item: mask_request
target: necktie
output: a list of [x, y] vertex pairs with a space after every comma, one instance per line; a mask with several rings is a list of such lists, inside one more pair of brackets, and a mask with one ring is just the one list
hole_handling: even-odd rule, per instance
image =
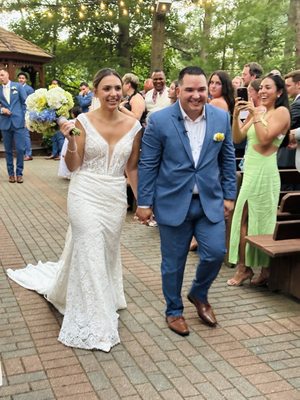
[[3, 92], [4, 96], [9, 104], [10, 104], [10, 87], [7, 85], [3, 85]]

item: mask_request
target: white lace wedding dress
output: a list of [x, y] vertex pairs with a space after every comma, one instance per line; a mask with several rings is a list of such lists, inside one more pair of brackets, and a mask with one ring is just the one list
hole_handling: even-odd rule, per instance
[[70, 222], [64, 250], [58, 262], [39, 263], [19, 270], [6, 270], [9, 277], [22, 286], [44, 295], [64, 316], [58, 340], [68, 346], [86, 349], [99, 349], [107, 352], [120, 341], [118, 333], [118, 317], [117, 310], [125, 308], [126, 304], [123, 288], [122, 271], [120, 256], [120, 235], [127, 209], [126, 182], [124, 175], [125, 166], [131, 152], [134, 138], [141, 127], [137, 120], [131, 130], [118, 141], [110, 156], [108, 143], [94, 128], [85, 114], [81, 114], [78, 118], [86, 132], [85, 154], [81, 168], [74, 173], [70, 182], [68, 197], [68, 213]]

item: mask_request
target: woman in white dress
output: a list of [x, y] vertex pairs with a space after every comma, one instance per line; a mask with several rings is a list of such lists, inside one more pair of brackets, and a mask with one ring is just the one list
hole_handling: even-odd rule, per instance
[[68, 213], [70, 224], [63, 253], [58, 263], [40, 263], [36, 266], [30, 265], [21, 270], [8, 270], [8, 275], [15, 281], [26, 288], [34, 290], [44, 295], [64, 316], [58, 340], [68, 346], [86, 349], [99, 349], [107, 352], [120, 341], [118, 333], [118, 317], [117, 310], [125, 308], [126, 304], [123, 288], [122, 271], [120, 256], [120, 237], [127, 207], [125, 170], [135, 196], [137, 183], [137, 168], [140, 146], [140, 122], [119, 111], [118, 106], [122, 97], [122, 80], [114, 70], [105, 69], [98, 72], [94, 79], [94, 91], [101, 104], [100, 108], [78, 116], [75, 126], [81, 130], [80, 136], [73, 136], [71, 132], [75, 124], [69, 120], [61, 126], [61, 131], [68, 140], [68, 146], [65, 158], [68, 169], [73, 172], [68, 193]]

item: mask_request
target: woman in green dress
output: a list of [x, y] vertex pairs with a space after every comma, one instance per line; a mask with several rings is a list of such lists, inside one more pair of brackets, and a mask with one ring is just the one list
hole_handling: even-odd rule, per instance
[[[258, 286], [266, 284], [269, 276], [269, 257], [259, 250], [245, 243], [245, 235], [272, 234], [276, 223], [276, 218], [280, 189], [280, 178], [277, 165], [276, 153], [285, 135], [290, 127], [290, 118], [288, 98], [283, 79], [278, 75], [270, 75], [262, 80], [259, 91], [261, 103], [260, 107], [255, 107], [252, 101], [247, 102], [237, 99], [234, 111], [232, 129], [234, 142], [239, 143], [247, 137], [248, 144], [245, 156], [243, 180], [236, 204], [232, 222], [229, 250], [229, 262], [238, 266], [233, 277], [226, 282], [230, 286], [241, 286], [245, 280], [251, 279], [251, 284]], [[242, 128], [239, 124], [239, 115], [242, 110], [247, 110], [251, 117]], [[252, 267], [261, 267], [260, 273], [253, 279]]]

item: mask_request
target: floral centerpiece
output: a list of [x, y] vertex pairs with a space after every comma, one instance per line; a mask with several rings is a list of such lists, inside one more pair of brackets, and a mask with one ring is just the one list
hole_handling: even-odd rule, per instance
[[[69, 111], [74, 105], [73, 99], [70, 93], [59, 87], [53, 87], [48, 90], [43, 88], [37, 90], [32, 94], [27, 97], [26, 102], [27, 109], [25, 117], [26, 125], [29, 130], [38, 132], [45, 136], [52, 136], [59, 128], [59, 124], [65, 122], [69, 117]], [[81, 131], [75, 127], [71, 132], [75, 135], [79, 135]]]

